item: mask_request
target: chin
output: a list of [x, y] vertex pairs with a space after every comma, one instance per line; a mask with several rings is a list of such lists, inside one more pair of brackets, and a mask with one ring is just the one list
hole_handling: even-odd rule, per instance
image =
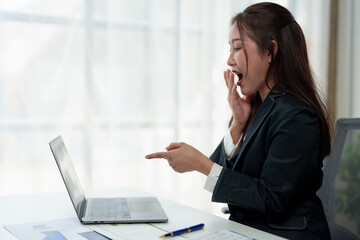
[[252, 94], [248, 92], [250, 91], [245, 90], [247, 89], [241, 88], [241, 91], [242, 95], [246, 96], [250, 96]]
[[241, 91], [242, 95], [246, 96], [250, 96], [254, 94], [255, 93], [257, 92], [255, 91], [250, 91], [245, 89], [241, 89]]

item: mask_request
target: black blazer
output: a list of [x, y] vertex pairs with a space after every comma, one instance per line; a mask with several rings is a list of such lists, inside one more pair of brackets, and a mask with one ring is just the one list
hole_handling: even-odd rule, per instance
[[270, 92], [262, 104], [249, 128], [248, 132], [237, 156], [228, 161], [225, 156], [223, 140], [209, 159], [224, 167], [215, 186], [211, 201], [228, 203], [231, 220], [290, 239], [330, 239], [330, 234], [322, 204], [316, 193], [322, 183], [322, 160], [320, 130], [319, 121], [314, 111], [300, 99], [292, 95], [283, 93], [277, 94]]

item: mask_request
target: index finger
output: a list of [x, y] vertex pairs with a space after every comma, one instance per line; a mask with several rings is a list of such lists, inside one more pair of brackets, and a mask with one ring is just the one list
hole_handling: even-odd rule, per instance
[[225, 82], [227, 88], [229, 88], [228, 84], [229, 86], [228, 81], [227, 71], [223, 71], [225, 72], [222, 74], [224, 74], [224, 78]]
[[146, 159], [161, 158], [166, 158], [166, 156], [165, 152], [158, 152], [150, 154], [149, 154], [145, 156]]
[[233, 76], [232, 72], [228, 69], [224, 71], [224, 78], [227, 88], [230, 89], [232, 88], [231, 81], [231, 76]]

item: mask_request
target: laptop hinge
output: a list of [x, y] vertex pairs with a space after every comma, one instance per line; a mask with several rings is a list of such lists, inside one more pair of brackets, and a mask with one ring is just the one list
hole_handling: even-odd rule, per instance
[[87, 203], [87, 199], [85, 197], [84, 200], [82, 202], [80, 209], [80, 214], [81, 218], [80, 220], [82, 223], [83, 219], [84, 217], [85, 219], [85, 211]]

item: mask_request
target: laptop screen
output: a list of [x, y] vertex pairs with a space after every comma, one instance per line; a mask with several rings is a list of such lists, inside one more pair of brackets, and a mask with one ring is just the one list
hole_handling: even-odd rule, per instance
[[86, 199], [81, 186], [76, 174], [63, 140], [61, 136], [58, 137], [51, 141], [49, 144], [55, 159], [61, 174], [64, 182], [73, 204], [79, 218], [81, 218], [81, 208], [82, 202]]

